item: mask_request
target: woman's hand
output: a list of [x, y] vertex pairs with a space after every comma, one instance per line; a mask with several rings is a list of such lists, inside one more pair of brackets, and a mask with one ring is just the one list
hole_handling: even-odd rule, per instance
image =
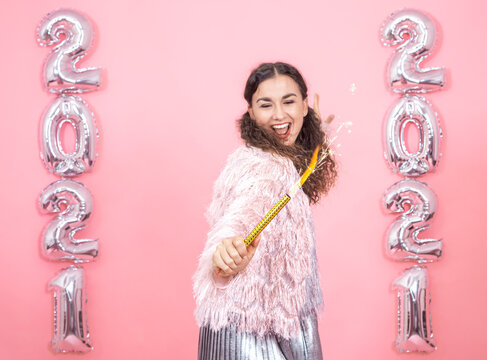
[[[316, 94], [315, 92], [313, 104], [313, 109], [320, 119], [322, 118], [321, 115], [319, 107], [319, 94]], [[331, 114], [325, 119], [325, 123], [328, 124], [330, 124], [333, 120], [335, 117], [335, 115]]]
[[260, 241], [260, 233], [247, 248], [243, 238], [236, 236], [223, 239], [216, 249], [213, 255], [213, 266], [216, 272], [219, 272], [219, 276], [232, 276], [243, 270], [248, 264], [253, 257]]

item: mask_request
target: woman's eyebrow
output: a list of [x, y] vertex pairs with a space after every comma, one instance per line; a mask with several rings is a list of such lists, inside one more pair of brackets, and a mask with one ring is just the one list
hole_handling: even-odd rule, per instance
[[[271, 102], [271, 98], [267, 97], [263, 97], [258, 99], [257, 98], [256, 103], [260, 101], [266, 101]], [[285, 95], [281, 98], [284, 99], [286, 99], [292, 96], [296, 96], [297, 98], [297, 95], [293, 93], [290, 93]]]
[[281, 98], [283, 99], [286, 99], [292, 96], [297, 96], [297, 95], [293, 93], [290, 93], [285, 95]]

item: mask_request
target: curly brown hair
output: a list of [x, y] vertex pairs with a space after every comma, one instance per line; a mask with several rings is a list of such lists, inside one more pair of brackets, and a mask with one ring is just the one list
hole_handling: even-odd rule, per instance
[[[242, 138], [247, 146], [257, 147], [265, 151], [270, 151], [291, 159], [295, 167], [300, 174], [307, 168], [314, 150], [318, 145], [322, 145], [324, 149], [329, 149], [329, 140], [322, 127], [321, 117], [310, 107], [308, 113], [303, 120], [303, 126], [293, 146], [284, 145], [271, 133], [267, 132], [260, 128], [247, 112], [238, 120], [238, 124]], [[252, 97], [261, 82], [277, 75], [285, 75], [291, 77], [297, 84], [303, 99], [307, 99], [307, 87], [303, 78], [297, 69], [291, 65], [280, 62], [274, 63], [263, 63], [253, 70], [247, 81], [244, 93], [244, 97], [251, 108]], [[337, 165], [334, 158], [330, 153], [315, 170], [303, 186], [303, 191], [308, 197], [311, 203], [317, 203], [322, 195], [326, 195], [335, 183], [337, 176]]]

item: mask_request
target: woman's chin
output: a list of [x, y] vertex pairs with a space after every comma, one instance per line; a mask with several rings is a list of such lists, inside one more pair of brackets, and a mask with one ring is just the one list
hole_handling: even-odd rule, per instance
[[279, 142], [283, 145], [288, 146], [293, 146], [295, 142], [294, 136], [293, 138], [290, 133], [288, 136], [281, 138], [278, 137]]

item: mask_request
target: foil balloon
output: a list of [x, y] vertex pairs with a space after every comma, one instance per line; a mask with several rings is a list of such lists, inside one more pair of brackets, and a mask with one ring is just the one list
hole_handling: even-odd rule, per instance
[[381, 31], [382, 41], [386, 46], [394, 46], [399, 45], [389, 64], [389, 70], [387, 76], [388, 85], [392, 91], [400, 93], [413, 92], [425, 93], [441, 89], [445, 83], [445, 72], [444, 68], [435, 67], [420, 69], [421, 62], [432, 53], [437, 36], [437, 32], [434, 21], [430, 17], [419, 11], [410, 9], [406, 9], [390, 15], [384, 24]]
[[433, 217], [436, 211], [436, 196], [427, 184], [414, 179], [404, 179], [392, 185], [385, 193], [383, 199], [383, 206], [390, 212], [402, 214], [389, 228], [386, 234], [386, 253], [391, 259], [404, 261], [429, 262], [436, 260], [442, 255], [442, 243], [441, 239], [419, 239], [418, 236], [420, 232], [425, 230], [430, 226], [429, 222]]
[[57, 352], [87, 352], [91, 350], [90, 338], [85, 307], [87, 300], [84, 283], [84, 273], [81, 267], [71, 266], [61, 271], [49, 284], [49, 289], [54, 291], [54, 336], [51, 342], [51, 349]]
[[[61, 95], [52, 103], [42, 117], [40, 129], [40, 137], [41, 157], [47, 169], [59, 176], [64, 177], [76, 176], [90, 170], [94, 165], [96, 158], [96, 143], [98, 139], [98, 133], [93, 114], [87, 105], [80, 97]], [[66, 153], [63, 148], [60, 138], [61, 127], [68, 122], [74, 128], [76, 135], [75, 149], [73, 153]]]
[[435, 342], [433, 335], [431, 317], [429, 309], [431, 300], [427, 282], [427, 271], [425, 267], [416, 266], [408, 269], [397, 279], [393, 282], [393, 287], [398, 290], [398, 336], [395, 341], [394, 347], [401, 352], [431, 352], [436, 349]]
[[45, 228], [41, 236], [42, 253], [47, 259], [57, 261], [71, 261], [78, 263], [91, 261], [98, 255], [98, 241], [90, 239], [75, 239], [75, 234], [86, 226], [86, 223], [92, 212], [92, 197], [90, 193], [84, 185], [73, 180], [67, 179], [63, 179], [52, 183], [43, 190], [39, 198], [39, 206], [42, 212], [47, 213], [59, 213]]
[[93, 30], [90, 21], [83, 15], [76, 11], [67, 9], [59, 9], [46, 15], [40, 23], [37, 30], [37, 39], [41, 46], [55, 46], [44, 64], [43, 81], [45, 88], [52, 93], [81, 93], [96, 90], [101, 84], [101, 68], [89, 68], [77, 69], [76, 65], [86, 54], [92, 45], [93, 35]]
[[[439, 163], [440, 155], [440, 142], [442, 135], [437, 115], [429, 102], [421, 96], [413, 95], [405, 95], [395, 103], [386, 116], [384, 124], [384, 138], [385, 158], [391, 168], [394, 172], [398, 172], [405, 176], [420, 176], [435, 169]], [[405, 143], [405, 131], [406, 127], [409, 123], [413, 124], [419, 131], [419, 145], [416, 153], [410, 153], [407, 149]]]

